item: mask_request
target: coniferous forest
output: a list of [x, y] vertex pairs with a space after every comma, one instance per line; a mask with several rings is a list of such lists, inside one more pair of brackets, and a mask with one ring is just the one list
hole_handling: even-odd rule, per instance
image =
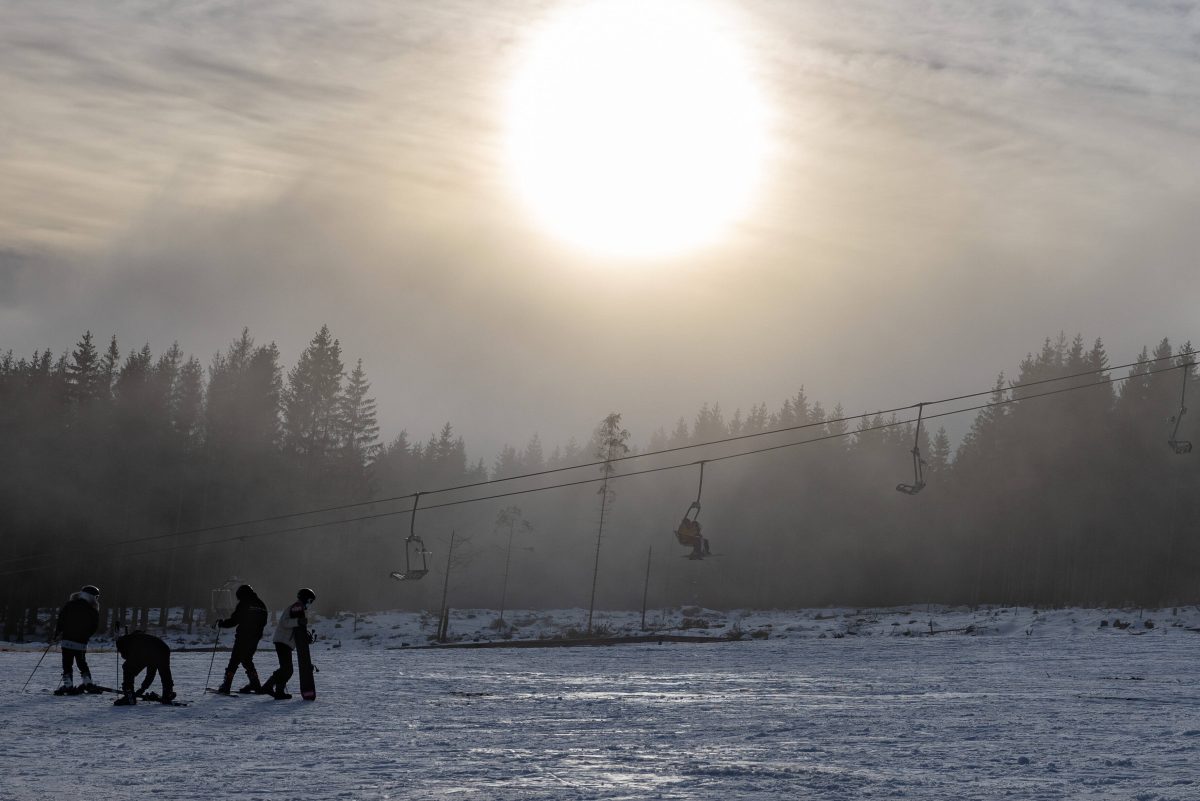
[[[504, 601], [509, 608], [587, 607], [599, 535], [598, 608], [637, 608], [649, 566], [648, 597], [651, 606], [697, 603], [712, 607], [868, 606], [916, 603], [1158, 606], [1196, 602], [1200, 595], [1200, 453], [1178, 454], [1168, 445], [1183, 398], [1200, 398], [1190, 343], [1175, 349], [1167, 339], [1136, 357], [1112, 360], [1100, 340], [1052, 338], [1022, 360], [1015, 375], [999, 375], [989, 396], [928, 408], [918, 439], [927, 487], [911, 497], [894, 489], [913, 480], [914, 410], [866, 415], [811, 398], [802, 389], [773, 408], [764, 403], [729, 415], [715, 403], [631, 446], [630, 458], [611, 465], [602, 531], [599, 490], [601, 429], [551, 447], [535, 435], [487, 460], [469, 460], [467, 445], [450, 423], [424, 440], [403, 432], [385, 443], [366, 371], [323, 326], [292, 367], [281, 363], [278, 349], [244, 332], [205, 365], [175, 344], [157, 354], [149, 345], [127, 352], [86, 332], [68, 352], [0, 355], [0, 574], [4, 575], [5, 637], [19, 633], [30, 609], [56, 606], [83, 582], [101, 585], [106, 608], [204, 610], [226, 581], [250, 581], [275, 606], [302, 584], [317, 587], [322, 611], [437, 607], [445, 580], [453, 606], [497, 607], [504, 571], [511, 570]], [[700, 460], [706, 460], [700, 519], [716, 557], [690, 561], [671, 533], [697, 493]], [[426, 544], [430, 575], [421, 582], [392, 582], [388, 571], [404, 567], [410, 529]], [[937, 414], [974, 405], [969, 431], [954, 448]], [[1177, 439], [1197, 441], [1196, 414], [1183, 415]], [[1137, 358], [1137, 366], [1108, 372], [1108, 365]], [[424, 492], [413, 521], [411, 493]], [[759, 435], [696, 449], [689, 445]]]

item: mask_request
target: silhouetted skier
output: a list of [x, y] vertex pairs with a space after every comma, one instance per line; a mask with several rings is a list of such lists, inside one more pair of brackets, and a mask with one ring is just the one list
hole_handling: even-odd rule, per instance
[[255, 693], [263, 691], [253, 660], [268, 619], [268, 612], [265, 604], [250, 585], [240, 585], [235, 593], [239, 603], [229, 618], [217, 621], [217, 626], [224, 628], [236, 627], [235, 639], [230, 658], [222, 683], [217, 689], [218, 693], [229, 694], [239, 665], [245, 668], [249, 683], [238, 692], [243, 693]]
[[[98, 628], [99, 622], [98, 589], [92, 585], [87, 585], [71, 595], [69, 600], [60, 611], [56, 622], [55, 633], [59, 637], [62, 654], [62, 682], [55, 694], [62, 695], [90, 690], [94, 686], [85, 657], [88, 641]], [[79, 668], [81, 685], [77, 692], [73, 685], [73, 667], [77, 664]]]
[[270, 694], [278, 700], [289, 699], [293, 697], [286, 692], [286, 685], [294, 672], [292, 653], [296, 645], [296, 637], [309, 637], [307, 626], [306, 609], [317, 598], [311, 589], [303, 588], [297, 592], [297, 601], [281, 613], [273, 638], [279, 662], [279, 667], [263, 686], [262, 692]]
[[116, 639], [117, 650], [124, 659], [123, 672], [122, 697], [115, 701], [114, 705], [136, 705], [136, 698], [133, 688], [133, 680], [142, 670], [146, 670], [147, 674], [137, 694], [143, 694], [151, 685], [157, 673], [161, 678], [163, 691], [159, 700], [162, 704], [170, 704], [177, 695], [173, 690], [173, 683], [170, 665], [170, 647], [162, 640], [138, 630]]

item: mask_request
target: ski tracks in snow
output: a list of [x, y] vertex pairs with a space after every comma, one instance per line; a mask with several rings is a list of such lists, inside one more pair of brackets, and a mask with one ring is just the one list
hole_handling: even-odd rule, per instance
[[[148, 704], [116, 709], [107, 696], [54, 697], [38, 690], [1, 696], [7, 757], [0, 797], [18, 801], [85, 794], [115, 801], [155, 799], [435, 799], [521, 801], [536, 799], [851, 799], [902, 797], [933, 801], [999, 799], [1200, 799], [1200, 638], [1080, 636], [1057, 638], [898, 637], [776, 640], [700, 645], [641, 645], [610, 648], [464, 651], [320, 650], [319, 701], [215, 698], [201, 693], [206, 655], [178, 654], [172, 661], [184, 709]], [[35, 653], [0, 652], [0, 683], [19, 688], [37, 658]]]

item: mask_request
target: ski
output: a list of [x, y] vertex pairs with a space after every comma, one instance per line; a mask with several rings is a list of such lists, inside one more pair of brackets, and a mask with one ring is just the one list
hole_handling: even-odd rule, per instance
[[218, 689], [214, 688], [205, 688], [204, 693], [212, 694], [232, 698], [236, 698], [241, 697], [237, 694], [223, 692]]
[[99, 685], [81, 685], [69, 688], [59, 688], [51, 692], [56, 696], [75, 696], [87, 694], [96, 695], [107, 692], [118, 693], [115, 689]]
[[161, 696], [154, 692], [147, 692], [142, 697], [143, 702], [150, 702], [162, 705], [177, 706], [184, 707], [188, 706], [188, 702], [183, 702], [172, 700], [166, 703], [162, 703]]
[[316, 697], [314, 674], [314, 667], [311, 660], [309, 641], [310, 635], [306, 628], [298, 628], [295, 634], [296, 652], [298, 664], [299, 682], [302, 699], [312, 702]]

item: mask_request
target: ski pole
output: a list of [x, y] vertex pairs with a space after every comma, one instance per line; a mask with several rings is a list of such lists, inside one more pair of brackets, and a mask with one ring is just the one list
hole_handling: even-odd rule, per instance
[[216, 636], [214, 643], [208, 674], [206, 678], [204, 692], [208, 692], [210, 684], [211, 676], [221, 632], [220, 626], [217, 626]]
[[[119, 650], [116, 650], [117, 681], [114, 686], [119, 688], [123, 686], [123, 678], [121, 664], [121, 658]], [[113, 641], [114, 649], [116, 649], [116, 644], [117, 636], [123, 629], [127, 633], [128, 629], [124, 625], [123, 615], [122, 620], [114, 625], [113, 629], [114, 633], [114, 637]]]
[[20, 690], [24, 692], [27, 686], [40, 666], [46, 655], [55, 642], [52, 638], [42, 653], [35, 667]]

